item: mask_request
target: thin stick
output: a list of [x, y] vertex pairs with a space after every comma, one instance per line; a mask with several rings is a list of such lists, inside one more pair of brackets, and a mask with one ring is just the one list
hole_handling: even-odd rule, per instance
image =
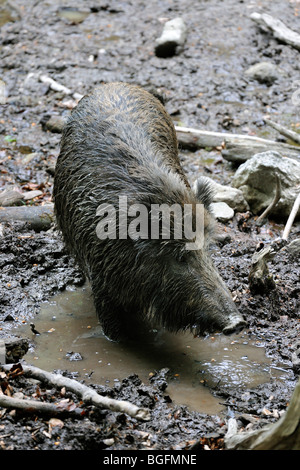
[[260, 225], [261, 223], [266, 217], [273, 209], [277, 204], [281, 197], [281, 183], [279, 178], [277, 174], [276, 176], [276, 188], [274, 197], [271, 203], [270, 204], [261, 215], [257, 218], [256, 223], [256, 225]]
[[245, 141], [253, 142], [253, 141], [265, 144], [271, 144], [276, 142], [270, 140], [254, 136], [251, 136], [247, 134], [234, 134], [212, 131], [203, 130], [194, 128], [190, 128], [182, 126], [175, 125], [175, 130], [180, 133], [194, 134], [196, 136], [201, 136], [214, 139], [214, 143], [221, 146], [223, 142], [228, 141], [235, 142], [240, 140]]
[[221, 146], [229, 142], [233, 144], [237, 144], [242, 143], [251, 145], [252, 144], [260, 144], [268, 146], [266, 147], [275, 146], [279, 148], [294, 150], [300, 153], [299, 147], [292, 145], [286, 144], [268, 139], [264, 139], [264, 138], [246, 134], [231, 134], [228, 132], [223, 132], [209, 131], [201, 129], [197, 129], [190, 127], [174, 126], [176, 131], [179, 135], [184, 134], [190, 135], [196, 139], [203, 139], [202, 146], [213, 147]]
[[[22, 367], [24, 376], [36, 379], [50, 384], [58, 388], [64, 387], [79, 396], [85, 404], [91, 404], [97, 407], [109, 409], [116, 412], [123, 412], [137, 419], [145, 421], [150, 420], [150, 414], [148, 409], [139, 407], [126, 401], [120, 401], [99, 395], [98, 393], [89, 387], [74, 380], [55, 373], [56, 374], [51, 373], [33, 366], [25, 365], [15, 365], [15, 367]], [[5, 371], [9, 371], [14, 365], [11, 364], [7, 365], [0, 365]]]
[[288, 237], [295, 218], [298, 212], [300, 205], [300, 191], [294, 203], [284, 230], [282, 237], [283, 240], [287, 240]]

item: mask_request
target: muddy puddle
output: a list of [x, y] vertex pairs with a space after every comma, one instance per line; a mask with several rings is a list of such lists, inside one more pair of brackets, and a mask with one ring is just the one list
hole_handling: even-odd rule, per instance
[[280, 378], [285, 375], [283, 370], [272, 368], [264, 350], [263, 342], [248, 335], [247, 331], [228, 337], [221, 335], [209, 336], [200, 339], [188, 333], [172, 334], [163, 330], [149, 330], [147, 337], [138, 337], [134, 343], [122, 344], [109, 341], [103, 334], [96, 317], [89, 286], [73, 290], [67, 290], [42, 305], [40, 313], [35, 318], [35, 329], [39, 334], [33, 333], [29, 323], [20, 328], [22, 336], [29, 338], [34, 345], [24, 358], [29, 363], [46, 370], [65, 369], [79, 373], [79, 378], [89, 383], [107, 384], [111, 386], [131, 374], [137, 374], [146, 384], [153, 373], [163, 368], [169, 368], [171, 378], [166, 392], [176, 404], [188, 405], [190, 409], [209, 414], [217, 414], [223, 410], [220, 400], [211, 393], [209, 389], [216, 389], [219, 385], [238, 388], [243, 386], [252, 387], [270, 381], [271, 376]]

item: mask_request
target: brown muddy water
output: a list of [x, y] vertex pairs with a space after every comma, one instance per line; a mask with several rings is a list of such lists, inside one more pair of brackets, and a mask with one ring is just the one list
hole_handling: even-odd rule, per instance
[[121, 344], [110, 341], [104, 336], [97, 320], [89, 286], [73, 290], [67, 290], [42, 304], [40, 313], [35, 318], [35, 329], [39, 334], [33, 334], [29, 323], [21, 327], [21, 334], [31, 340], [34, 345], [24, 357], [26, 362], [49, 371], [60, 369], [79, 373], [79, 379], [84, 379], [86, 383], [106, 384], [111, 386], [131, 374], [137, 374], [146, 384], [150, 376], [162, 368], [170, 369], [170, 380], [166, 392], [176, 404], [187, 405], [190, 409], [209, 414], [219, 414], [224, 408], [219, 399], [209, 391], [218, 387], [220, 383], [236, 387], [253, 387], [269, 381], [271, 377], [284, 378], [284, 370], [273, 368], [265, 354], [263, 342], [248, 335], [247, 331], [228, 337], [219, 334], [203, 338], [195, 337], [191, 333], [172, 334], [164, 330], [150, 330], [147, 337], [137, 336], [135, 343]]

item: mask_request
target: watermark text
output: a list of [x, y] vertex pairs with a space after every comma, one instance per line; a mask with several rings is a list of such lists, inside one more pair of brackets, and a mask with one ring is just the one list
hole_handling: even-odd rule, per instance
[[162, 240], [185, 240], [185, 246], [187, 250], [196, 250], [203, 247], [204, 239], [204, 207], [202, 203], [181, 205], [175, 203], [171, 205], [165, 204], [151, 204], [150, 208], [143, 204], [128, 204], [127, 196], [119, 196], [118, 206], [116, 207], [112, 204], [104, 203], [98, 206], [96, 213], [101, 219], [97, 224], [96, 231], [98, 238], [102, 240], [109, 239], [125, 239], [130, 238], [133, 240], [143, 239]]

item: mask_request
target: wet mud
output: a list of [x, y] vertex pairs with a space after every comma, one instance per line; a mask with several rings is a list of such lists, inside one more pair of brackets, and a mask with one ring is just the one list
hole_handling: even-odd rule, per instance
[[168, 367], [168, 394], [177, 405], [187, 405], [190, 409], [211, 414], [217, 414], [224, 410], [219, 401], [210, 391], [219, 388], [221, 381], [225, 388], [242, 388], [246, 386], [251, 388], [269, 381], [271, 377], [284, 380], [290, 375], [284, 367], [272, 366], [270, 359], [266, 355], [263, 342], [248, 335], [247, 331], [238, 335], [226, 336], [219, 334], [208, 336], [204, 338], [195, 337], [189, 333], [173, 334], [163, 330], [152, 330], [142, 336], [137, 332], [135, 340], [127, 343], [118, 343], [107, 340], [97, 320], [89, 287], [85, 287], [72, 290], [67, 290], [42, 305], [39, 314], [35, 317], [34, 334], [28, 323], [18, 331], [32, 342], [25, 361], [43, 369], [51, 371], [58, 367], [79, 373], [79, 377], [87, 383], [98, 383], [104, 385], [114, 384], [131, 374], [137, 374], [142, 381], [147, 382], [157, 371]]
[[[54, 225], [47, 231], [34, 231], [22, 222], [1, 225], [0, 250], [0, 338], [19, 335], [29, 340], [30, 350], [23, 360], [83, 381], [103, 394], [113, 398], [127, 400], [151, 409], [151, 421], [143, 423], [125, 415], [82, 405], [77, 397], [18, 376], [1, 382], [2, 390], [22, 395], [49, 402], [63, 399], [82, 407], [81, 418], [64, 417], [61, 426], [51, 427], [49, 418], [0, 409], [0, 446], [4, 449], [132, 450], [139, 449], [173, 450], [223, 449], [228, 419], [235, 416], [240, 429], [253, 429], [277, 421], [288, 405], [300, 373], [300, 266], [299, 259], [284, 249], [277, 253], [269, 267], [275, 281], [275, 289], [257, 294], [251, 294], [248, 279], [252, 256], [258, 243], [267, 244], [281, 235], [286, 221], [270, 220], [258, 230], [253, 215], [237, 213], [232, 221], [219, 225], [219, 230], [228, 236], [223, 242], [212, 246], [213, 257], [249, 326], [244, 332], [226, 339], [219, 335], [197, 338], [185, 335], [175, 337], [164, 332], [149, 332], [149, 339], [138, 338], [135, 345], [117, 345], [106, 340], [98, 327], [85, 278], [66, 250]], [[50, 116], [66, 117], [75, 103], [72, 97], [51, 89], [38, 79], [38, 74], [44, 73], [82, 95], [98, 83], [116, 80], [127, 81], [157, 90], [164, 96], [166, 107], [174, 120], [187, 126], [216, 131], [244, 132], [275, 139], [279, 136], [262, 122], [267, 113], [280, 117], [282, 125], [299, 122], [299, 109], [291, 101], [299, 71], [299, 52], [257, 29], [249, 17], [252, 11], [263, 11], [279, 17], [293, 29], [297, 30], [297, 2], [282, 1], [220, 2], [102, 2], [98, 5], [88, 1], [75, 4], [83, 15], [60, 8], [68, 3], [47, 1], [26, 3], [16, 0], [13, 5], [0, 2], [0, 78], [6, 85], [7, 103], [1, 106], [0, 127], [0, 150], [1, 190], [13, 186], [23, 191], [40, 190], [41, 194], [28, 204], [38, 205], [51, 203], [54, 167], [59, 150], [60, 134], [47, 131], [44, 124]], [[218, 150], [203, 150], [192, 153], [180, 149], [180, 155], [184, 168], [191, 182], [203, 173], [223, 184], [229, 184], [235, 168], [225, 161]], [[163, 24], [161, 19], [182, 16], [189, 27], [184, 51], [169, 59], [157, 58], [154, 53], [155, 38], [160, 36]], [[279, 79], [270, 86], [249, 81], [243, 73], [252, 64], [266, 59], [276, 62], [280, 70]], [[300, 222], [294, 224], [289, 240], [299, 238]], [[40, 335], [34, 335], [29, 324], [33, 322]]]

